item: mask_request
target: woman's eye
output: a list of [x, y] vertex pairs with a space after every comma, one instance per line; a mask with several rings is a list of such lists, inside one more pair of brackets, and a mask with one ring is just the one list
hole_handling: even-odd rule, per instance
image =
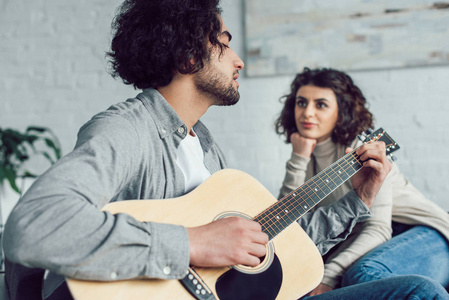
[[306, 107], [307, 105], [308, 104], [304, 101], [298, 101], [297, 104], [298, 107]]
[[326, 108], [327, 106], [327, 104], [323, 103], [318, 103], [317, 106], [319, 108]]

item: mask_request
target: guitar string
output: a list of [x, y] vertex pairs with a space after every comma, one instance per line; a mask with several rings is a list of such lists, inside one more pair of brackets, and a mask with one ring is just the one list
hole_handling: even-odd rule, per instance
[[[270, 209], [265, 212], [265, 216], [260, 219], [263, 223], [264, 227], [269, 231], [270, 228], [273, 232], [268, 232], [274, 237], [287, 226], [293, 222], [287, 212], [286, 216], [290, 219], [290, 223], [284, 224], [280, 229], [276, 224], [284, 219], [279, 216], [280, 211], [292, 211], [289, 207], [293, 207], [293, 211], [296, 209], [296, 206], [302, 205], [304, 208], [304, 202], [309, 205], [309, 209], [319, 202], [311, 198], [311, 197], [317, 193], [312, 191], [311, 185], [316, 184], [313, 180], [302, 186], [300, 191], [296, 190], [299, 193], [295, 196], [291, 196], [295, 193], [293, 193], [283, 201], [278, 205], [277, 209], [272, 209], [277, 205], [275, 205]], [[334, 187], [330, 188], [326, 185], [329, 191], [328, 194], [338, 187], [342, 182], [338, 184], [332, 179], [332, 175], [337, 175], [333, 178], [342, 180], [340, 176], [334, 171], [343, 169], [347, 174], [347, 167], [353, 167], [353, 164], [343, 160], [332, 166], [335, 168], [330, 168], [320, 175], [325, 175], [332, 180]], [[295, 215], [295, 220], [301, 217], [308, 209], [306, 206], [306, 210]], [[299, 198], [304, 201], [298, 203], [296, 198]], [[344, 158], [354, 157], [352, 153], [351, 155], [345, 156]], [[318, 176], [317, 179], [319, 179], [323, 182], [322, 176]], [[312, 205], [306, 200], [310, 200], [314, 203]], [[345, 162], [347, 164], [341, 164]], [[348, 179], [347, 177], [344, 181]], [[326, 196], [326, 192], [324, 197]]]
[[[273, 219], [274, 214], [276, 214], [278, 220], [280, 219], [279, 214], [279, 210], [281, 209], [285, 211], [288, 218], [292, 221], [288, 212], [292, 212], [290, 207], [293, 203], [292, 204], [288, 196], [280, 205], [274, 206], [270, 209], [264, 212], [259, 218], [262, 223], [268, 232], [272, 235], [274, 233], [269, 231], [278, 231], [283, 228], [277, 226]], [[302, 196], [306, 203], [310, 205], [307, 201], [307, 197], [303, 196], [307, 195], [307, 191], [298, 190], [296, 192]], [[295, 215], [293, 219], [297, 219], [301, 214]], [[307, 185], [300, 188], [304, 190]], [[273, 228], [273, 225], [277, 227], [278, 228]], [[305, 195], [304, 194], [305, 191]]]
[[[289, 225], [294, 222], [290, 217], [292, 213], [290, 206], [294, 207], [293, 213], [301, 205], [304, 210], [297, 215], [293, 214], [295, 221], [337, 188], [357, 172], [362, 166], [354, 150], [349, 153], [317, 175], [315, 180], [311, 180], [285, 197], [284, 197], [282, 201], [276, 203], [266, 210], [257, 216], [254, 220], [258, 219], [262, 226], [273, 238]], [[330, 172], [331, 174], [326, 176], [333, 182], [334, 187], [330, 188], [323, 180], [320, 175], [325, 175]], [[390, 143], [387, 145], [395, 144], [395, 142], [387, 135], [386, 137]], [[327, 193], [322, 190], [321, 186], [325, 185], [329, 191]], [[346, 178], [342, 179], [340, 170], [346, 173]], [[324, 195], [322, 196], [317, 195], [318, 187]], [[318, 196], [318, 201], [316, 201], [311, 197]], [[321, 180], [322, 185], [317, 184], [317, 180]], [[340, 183], [336, 183], [334, 179], [342, 181]], [[313, 203], [312, 205], [306, 200], [310, 199]], [[351, 169], [352, 174], [348, 174], [348, 169]], [[302, 202], [298, 202], [296, 198], [302, 199]], [[285, 217], [289, 219], [286, 223], [285, 221]], [[308, 207], [304, 205], [304, 202], [308, 204]], [[271, 228], [274, 232], [268, 232]], [[383, 134], [378, 136], [382, 137], [385, 132], [384, 130]], [[359, 165], [354, 165], [356, 161]], [[314, 189], [310, 186], [315, 185]], [[280, 223], [281, 228], [277, 227]], [[291, 196], [297, 193], [297, 196]], [[338, 169], [338, 173], [334, 171]], [[312, 191], [312, 195], [308, 193]], [[281, 224], [283, 220], [285, 224]]]
[[[300, 217], [302, 215], [319, 202], [323, 198], [334, 190], [344, 181], [350, 177], [344, 178], [339, 173], [341, 169], [347, 174], [347, 170], [353, 166], [345, 160], [343, 160], [316, 178], [318, 180], [311, 181], [298, 193], [297, 197], [293, 196], [288, 197], [291, 199], [285, 201], [291, 206], [300, 206], [304, 210], [297, 215], [296, 218]], [[316, 187], [319, 186], [321, 181], [327, 189], [327, 191], [323, 191], [321, 187], [322, 196], [318, 194], [320, 190]], [[303, 196], [304, 200], [302, 202], [298, 202], [296, 198], [298, 198]], [[318, 197], [318, 201], [317, 201], [311, 197]], [[309, 204], [311, 203], [306, 200], [311, 200], [314, 204]], [[308, 204], [308, 207], [304, 205], [304, 202]], [[323, 179], [329, 180], [331, 181], [327, 182]], [[349, 156], [345, 157], [349, 159]], [[354, 157], [353, 155], [350, 157]]]
[[[294, 191], [281, 202], [274, 206], [270, 209], [265, 211], [262, 217], [263, 218], [259, 218], [263, 223], [267, 229], [267, 230], [272, 229], [272, 225], [277, 223], [273, 219], [274, 213], [280, 220], [279, 214], [279, 210], [282, 209], [286, 214], [291, 221], [288, 211], [292, 212], [291, 206], [297, 204], [291, 201], [295, 197], [297, 193], [302, 198], [304, 202], [311, 206], [307, 201], [310, 197], [307, 191], [307, 186], [310, 191], [310, 184], [314, 182], [308, 182], [299, 189]], [[327, 173], [326, 171], [333, 171], [331, 170], [326, 170], [322, 175], [326, 175]], [[318, 175], [316, 179], [321, 179], [322, 183], [324, 181]], [[295, 215], [295, 219], [301, 216], [300, 212], [299, 215]], [[331, 189], [326, 184], [327, 187], [330, 191]], [[303, 207], [304, 207], [304, 203], [301, 203]], [[309, 197], [303, 197], [308, 195]], [[270, 220], [272, 224], [270, 224]], [[294, 209], [293, 212], [294, 215]], [[279, 228], [278, 229], [279, 232]]]
[[[304, 197], [303, 202], [306, 202], [309, 206], [309, 208], [303, 204], [304, 212], [300, 212], [298, 216], [295, 216], [296, 219], [300, 218], [302, 215], [310, 209], [310, 207], [315, 205], [322, 200], [326, 196], [326, 192], [322, 191], [321, 185], [317, 183], [318, 179], [321, 180], [321, 183], [327, 186], [328, 190], [327, 194], [329, 194], [358, 171], [361, 167], [360, 161], [358, 161], [354, 155], [355, 152], [351, 152], [350, 155], [346, 155], [339, 161], [332, 165], [330, 165], [339, 168], [337, 173], [335, 173], [336, 168], [335, 167], [333, 171], [329, 177], [334, 183], [334, 188], [329, 188], [323, 181], [322, 176], [317, 176], [316, 180], [311, 181], [309, 185], [306, 184], [291, 193], [298, 192], [299, 196]], [[289, 203], [287, 196], [281, 205], [279, 205], [274, 209], [267, 210], [264, 212], [265, 216], [258, 219], [262, 220], [265, 219], [269, 222], [265, 222], [267, 225], [270, 221], [277, 227], [276, 223], [284, 221], [279, 215], [283, 215], [284, 211], [286, 214], [282, 217], [286, 217], [291, 221], [283, 224], [280, 231], [278, 227], [278, 233], [284, 229], [287, 226], [292, 223], [289, 212], [288, 207], [285, 209], [287, 204]], [[359, 163], [356, 170], [353, 169], [351, 170], [353, 174], [348, 174], [349, 167], [354, 167], [355, 161]], [[340, 170], [341, 170], [348, 176], [342, 180]], [[311, 195], [309, 193], [312, 189], [311, 185], [315, 185], [313, 194]], [[318, 189], [320, 189], [324, 196], [317, 195]], [[309, 199], [313, 201], [313, 205], [311, 205], [306, 201]], [[312, 196], [318, 196], [318, 201], [315, 201]], [[343, 182], [337, 183], [333, 178], [338, 179]], [[268, 230], [273, 226], [265, 226]], [[387, 136], [386, 138], [391, 142], [393, 141]], [[272, 218], [274, 213], [275, 218], [276, 217], [277, 221]], [[307, 186], [310, 189], [307, 192]], [[337, 175], [333, 177], [332, 175]], [[295, 202], [297, 202], [295, 198]], [[349, 160], [347, 159], [352, 158]]]
[[[288, 195], [280, 202], [276, 203], [260, 214], [255, 218], [269, 234], [273, 237], [275, 236], [289, 225], [301, 217], [306, 212], [334, 190], [351, 176], [353, 176], [348, 174], [349, 168], [354, 173], [358, 170], [354, 170], [354, 158], [360, 165], [360, 162], [355, 155], [355, 150], [354, 150], [343, 157], [334, 164], [324, 170], [316, 176], [315, 180], [310, 180], [300, 187]], [[321, 182], [330, 191], [326, 192], [322, 191], [322, 188], [314, 181], [321, 180]], [[333, 183], [334, 187], [330, 187], [322, 178], [330, 179]], [[341, 172], [342, 171], [347, 174], [346, 178], [342, 179]], [[317, 187], [319, 187], [324, 196], [319, 196]], [[316, 201], [311, 197], [318, 196], [319, 201]], [[298, 211], [298, 206], [305, 210], [302, 212]], [[290, 222], [285, 223], [285, 216], [289, 219]], [[278, 226], [281, 221], [284, 221], [281, 227]], [[290, 216], [293, 214], [295, 220], [293, 221]], [[313, 201], [311, 205], [307, 200]], [[312, 189], [312, 185], [315, 185], [315, 189]], [[337, 179], [342, 182], [336, 183]], [[299, 202], [297, 198], [303, 200]]]
[[[327, 187], [330, 192], [333, 188], [329, 188], [328, 182], [323, 181], [323, 177], [327, 177], [328, 179], [332, 180], [333, 184], [336, 185], [335, 180], [331, 177], [335, 172], [335, 170], [331, 169], [326, 169], [328, 170], [324, 170], [321, 174], [318, 174], [316, 178], [313, 179], [318, 179]], [[298, 192], [298, 189], [292, 192], [291, 194], [301, 192], [301, 190], [306, 190], [303, 188], [308, 187], [310, 188], [310, 185], [314, 183], [317, 184], [313, 181], [310, 181], [305, 184], [305, 186], [304, 184]], [[341, 169], [341, 167], [345, 168], [343, 167], [351, 166], [351, 164], [346, 165], [346, 166], [341, 164], [341, 162], [340, 161], [338, 165]], [[323, 192], [324, 194], [327, 192]]]
[[[318, 196], [318, 198], [323, 198], [340, 184], [336, 182], [338, 178], [340, 182], [342, 180], [341, 176], [337, 174], [336, 170], [345, 170], [345, 173], [347, 173], [346, 168], [352, 166], [348, 164], [343, 164], [340, 162], [332, 168], [321, 174], [323, 176], [318, 176], [315, 181], [311, 181], [300, 190], [297, 194], [303, 198], [303, 201], [298, 203], [295, 196], [291, 196], [290, 199], [285, 202], [281, 207], [284, 206], [289, 205], [290, 207], [295, 205], [300, 206], [304, 209], [296, 218], [300, 216], [306, 211], [312, 207], [318, 202], [311, 197]], [[317, 182], [318, 180], [325, 184], [329, 192], [323, 192], [323, 196], [318, 195]], [[334, 186], [329, 188], [329, 185], [323, 182], [323, 178], [327, 178], [326, 177], [330, 179]], [[308, 200], [312, 200], [312, 204], [308, 201]], [[271, 212], [276, 213], [276, 209]]]

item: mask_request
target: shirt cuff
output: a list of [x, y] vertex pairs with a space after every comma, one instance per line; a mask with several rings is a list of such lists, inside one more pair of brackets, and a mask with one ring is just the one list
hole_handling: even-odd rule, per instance
[[357, 223], [370, 217], [371, 213], [369, 209], [353, 190], [349, 192], [339, 200], [329, 206], [319, 207], [315, 212], [310, 212], [303, 217], [299, 219], [298, 224], [299, 223], [314, 242], [322, 255], [324, 255], [333, 247], [347, 238]]
[[178, 279], [182, 278], [186, 275], [190, 260], [190, 256], [189, 243], [187, 229], [183, 226], [160, 223], [147, 223], [152, 227], [150, 231], [153, 237], [153, 245], [150, 257], [150, 262], [148, 268], [151, 274], [148, 276], [153, 278], [170, 279]]
[[342, 212], [341, 216], [348, 216], [351, 218], [353, 217], [355, 222], [359, 222], [367, 219], [371, 217], [371, 212], [367, 205], [362, 201], [355, 191], [356, 190], [351, 190], [346, 194], [338, 201], [338, 205], [335, 206], [335, 210], [337, 213]]
[[309, 157], [302, 156], [293, 152], [292, 153], [289, 161], [290, 165], [296, 169], [300, 169], [305, 170], [311, 158]]
[[329, 274], [327, 274], [328, 271], [325, 267], [324, 276], [321, 282], [321, 283], [325, 284], [335, 289], [339, 284], [341, 280], [340, 276], [336, 274], [335, 275]]

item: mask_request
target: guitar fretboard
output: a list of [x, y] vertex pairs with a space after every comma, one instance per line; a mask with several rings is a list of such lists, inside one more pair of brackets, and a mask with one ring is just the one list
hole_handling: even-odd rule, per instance
[[299, 219], [322, 200], [355, 174], [362, 168], [362, 164], [354, 150], [344, 156], [309, 180], [300, 187], [285, 196], [277, 202], [254, 218], [253, 220], [258, 222], [262, 227], [262, 231], [268, 234], [270, 240], [276, 236], [291, 224]]

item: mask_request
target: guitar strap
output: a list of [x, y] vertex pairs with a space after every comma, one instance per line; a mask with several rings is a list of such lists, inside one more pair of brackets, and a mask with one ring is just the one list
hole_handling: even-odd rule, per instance
[[189, 268], [188, 273], [183, 279], [179, 280], [186, 290], [188, 290], [193, 297], [198, 300], [217, 300], [217, 299], [212, 292], [205, 283], [195, 271], [191, 268]]

